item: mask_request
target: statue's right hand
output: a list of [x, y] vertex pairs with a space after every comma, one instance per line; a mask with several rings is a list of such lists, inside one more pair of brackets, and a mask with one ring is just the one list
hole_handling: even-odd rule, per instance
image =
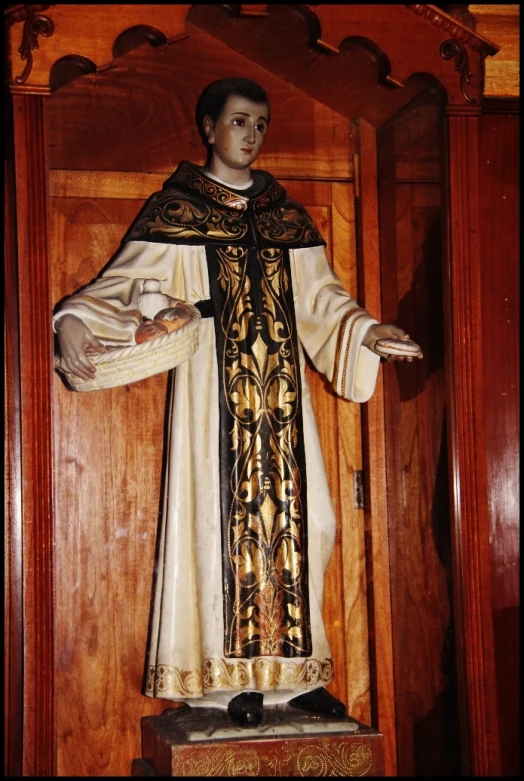
[[82, 379], [87, 380], [94, 379], [96, 372], [96, 367], [88, 360], [86, 351], [98, 353], [106, 352], [106, 348], [93, 334], [81, 319], [71, 314], [66, 314], [56, 322], [55, 328], [57, 333], [60, 349], [62, 369]]

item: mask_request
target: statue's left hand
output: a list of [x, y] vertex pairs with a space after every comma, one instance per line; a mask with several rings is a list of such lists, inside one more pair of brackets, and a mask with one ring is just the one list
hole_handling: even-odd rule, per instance
[[[413, 357], [422, 358], [423, 354], [419, 346], [412, 342], [409, 335], [404, 332], [401, 328], [393, 324], [386, 324], [381, 323], [371, 325], [366, 333], [362, 344], [373, 352], [389, 361], [404, 361], [411, 362]], [[399, 340], [402, 342], [409, 342], [414, 348], [418, 348], [418, 352], [407, 355], [403, 355], [400, 351], [398, 354], [392, 353], [387, 354], [377, 346], [377, 341], [386, 339], [389, 340]]]

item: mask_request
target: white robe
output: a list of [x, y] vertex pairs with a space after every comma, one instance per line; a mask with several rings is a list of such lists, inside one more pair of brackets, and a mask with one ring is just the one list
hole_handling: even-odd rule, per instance
[[[149, 678], [145, 694], [175, 700], [189, 700], [190, 704], [226, 708], [230, 699], [242, 691], [260, 691], [267, 705], [282, 703], [306, 691], [326, 685], [333, 679], [333, 664], [321, 614], [324, 573], [334, 545], [335, 521], [304, 365], [304, 350], [320, 373], [326, 375], [336, 393], [349, 400], [365, 403], [374, 391], [380, 358], [361, 344], [369, 325], [377, 322], [350, 297], [330, 268], [322, 246], [289, 251], [301, 367], [303, 424], [307, 475], [309, 586], [312, 656], [293, 658], [261, 656], [250, 659], [225, 658], [222, 595], [221, 515], [220, 510], [218, 372], [213, 318], [203, 318], [199, 326], [199, 347], [192, 357], [177, 368], [170, 409], [167, 470], [149, 654]], [[134, 333], [141, 317], [140, 298], [145, 279], [160, 280], [161, 293], [193, 303], [210, 298], [205, 247], [132, 241], [127, 243], [108, 269], [96, 280], [66, 301], [54, 321], [67, 313], [75, 314], [100, 338], [109, 344], [134, 344]]]

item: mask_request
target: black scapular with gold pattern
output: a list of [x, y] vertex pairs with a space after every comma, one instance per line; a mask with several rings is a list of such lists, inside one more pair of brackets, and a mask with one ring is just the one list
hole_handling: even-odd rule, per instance
[[248, 191], [230, 190], [204, 175], [199, 167], [183, 162], [161, 191], [152, 196], [128, 233], [127, 240], [205, 245], [214, 315], [219, 383], [221, 511], [223, 568], [224, 656], [249, 659], [256, 656], [302, 657], [312, 654], [308, 586], [306, 469], [303, 430], [298, 343], [288, 250], [325, 244], [302, 205], [288, 198], [283, 187], [267, 172], [253, 172], [255, 183]]

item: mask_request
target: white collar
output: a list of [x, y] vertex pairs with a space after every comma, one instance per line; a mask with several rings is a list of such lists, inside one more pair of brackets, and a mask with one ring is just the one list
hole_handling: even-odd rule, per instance
[[240, 185], [233, 184], [222, 179], [206, 170], [203, 170], [206, 176], [229, 188], [232, 188], [236, 190], [244, 190], [250, 188], [253, 184], [253, 179], [251, 178], [246, 184]]

